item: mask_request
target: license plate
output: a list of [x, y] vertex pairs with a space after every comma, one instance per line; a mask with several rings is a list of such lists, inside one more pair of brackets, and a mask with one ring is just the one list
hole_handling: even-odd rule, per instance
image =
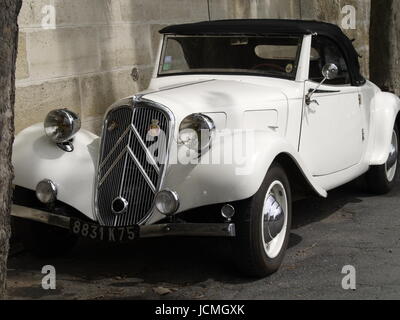
[[71, 218], [70, 223], [70, 231], [74, 234], [84, 238], [108, 242], [122, 243], [132, 241], [139, 238], [139, 226], [121, 227], [108, 227], [100, 226], [96, 224], [88, 223], [81, 220]]

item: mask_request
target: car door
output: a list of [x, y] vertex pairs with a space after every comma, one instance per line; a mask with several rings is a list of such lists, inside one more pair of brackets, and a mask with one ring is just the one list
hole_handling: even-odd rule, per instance
[[312, 44], [309, 80], [305, 82], [305, 95], [311, 90], [315, 89], [322, 80], [322, 68], [326, 63], [335, 63], [339, 69], [338, 77], [321, 85], [310, 100], [315, 100], [309, 104], [304, 103], [299, 151], [314, 176], [323, 176], [342, 171], [358, 164], [361, 160], [363, 153], [363, 143], [364, 139], [362, 113], [360, 106], [359, 92], [358, 87], [352, 87], [346, 61], [340, 50], [334, 42], [327, 38], [321, 37], [315, 37]]

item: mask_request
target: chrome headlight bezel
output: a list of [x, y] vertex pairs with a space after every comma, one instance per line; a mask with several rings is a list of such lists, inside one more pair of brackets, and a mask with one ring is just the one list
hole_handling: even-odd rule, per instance
[[196, 113], [197, 114], [192, 114], [183, 119], [181, 123], [179, 128], [178, 139], [178, 144], [184, 145], [190, 149], [201, 153], [210, 148], [213, 139], [215, 135], [216, 127], [214, 122], [212, 118], [204, 114]]
[[57, 187], [53, 181], [49, 179], [44, 179], [38, 183], [35, 190], [36, 196], [39, 201], [44, 204], [49, 204], [53, 203], [57, 200], [57, 196], [58, 192]]
[[77, 114], [67, 109], [58, 109], [50, 112], [47, 115], [44, 122], [44, 130], [46, 135], [54, 142], [58, 144], [61, 144], [71, 140], [81, 128], [81, 120]]
[[166, 216], [170, 216], [174, 214], [178, 211], [180, 205], [179, 198], [178, 194], [176, 192], [169, 189], [165, 189], [157, 193], [154, 201], [156, 209], [162, 214]]

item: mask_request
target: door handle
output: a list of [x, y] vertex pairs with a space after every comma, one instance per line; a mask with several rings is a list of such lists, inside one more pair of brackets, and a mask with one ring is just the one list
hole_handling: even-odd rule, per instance
[[319, 102], [316, 100], [315, 99], [311, 100], [310, 96], [308, 94], [305, 99], [305, 101], [307, 105], [311, 105], [313, 103], [317, 104], [319, 107]]
[[310, 88], [308, 93], [305, 98], [305, 101], [307, 105], [309, 105], [313, 103], [317, 104], [319, 107], [319, 104], [317, 100], [311, 100], [311, 98], [313, 95], [314, 94], [334, 93], [339, 93], [342, 91], [338, 90], [328, 90], [314, 89]]

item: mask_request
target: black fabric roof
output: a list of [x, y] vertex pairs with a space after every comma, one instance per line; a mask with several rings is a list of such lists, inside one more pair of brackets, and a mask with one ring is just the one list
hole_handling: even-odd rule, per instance
[[196, 35], [239, 34], [244, 35], [286, 34], [296, 35], [315, 34], [328, 37], [335, 41], [342, 50], [345, 55], [348, 62], [353, 85], [361, 85], [365, 83], [365, 79], [360, 73], [360, 67], [358, 59], [358, 55], [352, 43], [339, 27], [333, 24], [315, 21], [276, 19], [237, 19], [233, 20], [228, 20], [206, 21], [195, 23], [172, 25], [164, 28], [159, 32], [163, 34]]
[[277, 33], [306, 34], [323, 32], [336, 33], [342, 33], [340, 29], [336, 25], [314, 21], [296, 20], [274, 19], [236, 19], [232, 20], [226, 20], [206, 21], [194, 23], [175, 25], [168, 26], [161, 30], [160, 33], [185, 34], [185, 35], [202, 34], [256, 34]]

